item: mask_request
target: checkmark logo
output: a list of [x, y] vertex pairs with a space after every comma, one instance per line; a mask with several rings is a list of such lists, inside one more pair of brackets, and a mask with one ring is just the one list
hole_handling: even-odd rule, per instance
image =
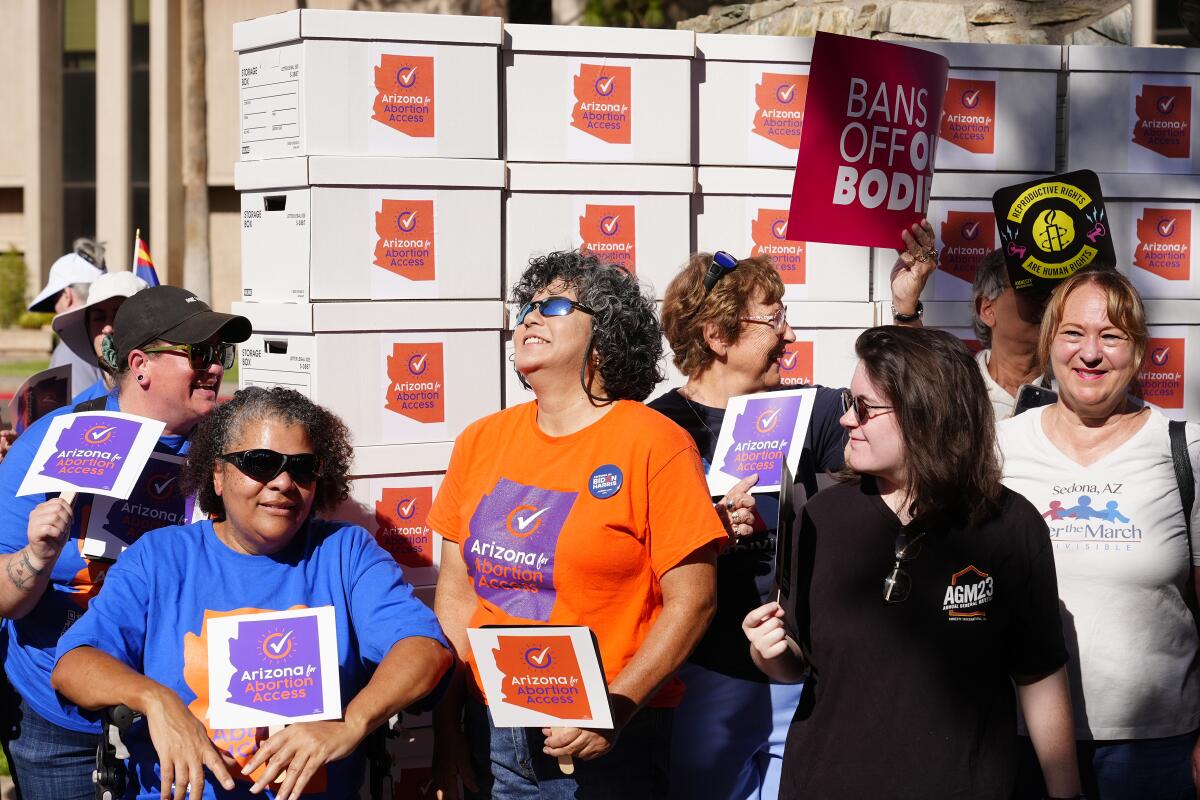
[[153, 486], [154, 492], [158, 495], [163, 495], [166, 491], [176, 480], [177, 476], [172, 476], [161, 482], [153, 481]]
[[427, 354], [420, 354], [412, 357], [409, 361], [409, 366], [410, 372], [415, 375], [419, 375], [423, 373], [427, 366]]
[[1167, 115], [1171, 114], [1175, 105], [1176, 97], [1172, 95], [1166, 95], [1159, 97], [1157, 105], [1158, 109], [1162, 114]]
[[525, 531], [540, 517], [548, 511], [549, 507], [538, 510], [533, 514], [528, 516], [516, 514], [515, 520], [520, 530]]
[[1167, 363], [1169, 354], [1170, 346], [1159, 348], [1154, 351], [1153, 352], [1151, 357], [1154, 364], [1161, 367]]
[[772, 235], [776, 238], [781, 240], [786, 239], [787, 227], [787, 221], [782, 219], [774, 222], [771, 227]]
[[397, 506], [399, 516], [403, 519], [407, 519], [412, 518], [416, 503], [416, 498], [411, 498], [400, 502]]
[[794, 99], [795, 93], [795, 84], [784, 84], [786, 85], [781, 85], [777, 91], [777, 98], [783, 103], [789, 103]]
[[410, 232], [415, 228], [417, 220], [417, 212], [414, 211], [399, 215], [397, 225], [403, 231]]
[[1158, 232], [1162, 237], [1167, 238], [1173, 235], [1176, 225], [1176, 220], [1172, 218], [1164, 218], [1159, 221], [1157, 227]]
[[778, 419], [781, 409], [777, 408], [765, 413], [759, 417], [757, 427], [759, 431], [764, 433], [769, 432], [773, 429]]
[[598, 93], [603, 96], [606, 96], [612, 93], [614, 87], [615, 75], [598, 79], [595, 85]]
[[980, 228], [980, 223], [977, 221], [971, 221], [963, 224], [961, 231], [964, 238], [969, 241], [975, 239], [978, 235]]
[[788, 352], [783, 354], [780, 360], [780, 364], [784, 369], [789, 370], [793, 369], [796, 364], [798, 353], [794, 352]]
[[601, 221], [601, 230], [605, 235], [610, 236], [614, 235], [618, 229], [618, 224], [620, 215], [604, 217]]
[[550, 647], [546, 647], [539, 653], [535, 655], [531, 655], [531, 660], [536, 664], [540, 666], [544, 666], [550, 649]]
[[980, 90], [976, 89], [964, 91], [962, 98], [962, 102], [965, 108], [974, 108], [978, 105], [980, 97]]
[[279, 654], [286, 645], [294, 631], [289, 631], [276, 642], [271, 643], [269, 646], [275, 654]]
[[406, 88], [410, 88], [415, 83], [418, 67], [414, 66], [406, 69], [402, 69], [398, 71], [398, 82]]
[[100, 443], [107, 440], [108, 437], [115, 428], [116, 427], [98, 427], [89, 430], [87, 433], [88, 440], [94, 443]]

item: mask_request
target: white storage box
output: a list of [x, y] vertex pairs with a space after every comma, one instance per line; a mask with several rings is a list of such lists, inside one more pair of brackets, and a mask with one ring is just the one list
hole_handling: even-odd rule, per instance
[[1128, 275], [1144, 298], [1200, 298], [1200, 261], [1196, 256], [1194, 245], [1200, 243], [1200, 177], [1167, 175], [1101, 174], [1100, 178], [1117, 256], [1117, 267]]
[[802, 127], [808, 75], [813, 42], [811, 38], [722, 34], [698, 34], [694, 75], [697, 86], [698, 107], [693, 135], [697, 145], [698, 164], [791, 167], [794, 172]]
[[1141, 392], [1145, 401], [1157, 407], [1173, 419], [1195, 421], [1200, 415], [1200, 323], [1200, 300], [1147, 300], [1146, 311], [1151, 339], [1148, 343], [1146, 359], [1138, 376]]
[[[927, 284], [921, 298], [926, 305], [931, 301], [970, 301], [976, 264], [989, 252], [1000, 247], [1000, 239], [992, 203], [992, 196], [999, 188], [1037, 179], [1037, 175], [938, 172], [934, 176], [927, 216], [935, 234], [935, 247], [940, 251], [939, 267]], [[876, 248], [873, 252], [874, 263], [873, 292], [874, 300], [885, 301], [881, 323], [891, 323], [891, 272], [898, 255], [897, 249]], [[897, 248], [903, 243], [897, 239]]]
[[532, 257], [557, 250], [586, 248], [605, 261], [625, 267], [655, 288], [655, 296], [660, 298], [667, 284], [690, 255], [690, 196], [694, 186], [694, 170], [690, 167], [665, 166], [509, 164], [509, 193], [506, 212], [506, 294]]
[[374, 155], [485, 158], [499, 157], [498, 114], [500, 18], [302, 9], [238, 23], [234, 27], [234, 49], [239, 52], [241, 159], [248, 160], [300, 155]]
[[1096, 171], [1117, 172], [1200, 174], [1200, 155], [1195, 130], [1200, 117], [1197, 108], [1200, 67], [1200, 51], [1190, 48], [1141, 48], [1090, 46], [1071, 46], [1066, 50], [1069, 72], [1067, 99], [1067, 162], [1069, 170], [1088, 168]]
[[502, 189], [506, 180], [503, 162], [493, 160], [339, 157], [313, 157], [238, 163], [235, 170], [236, 187], [241, 193], [243, 298], [258, 302], [305, 302], [309, 300], [392, 299], [500, 299]]
[[697, 172], [697, 193], [694, 200], [697, 251], [725, 250], [740, 258], [763, 255], [771, 257], [785, 284], [785, 301], [869, 301], [871, 248], [785, 240], [794, 169], [700, 167]]
[[691, 31], [532, 25], [505, 25], [505, 157], [511, 161], [562, 162], [613, 162], [659, 164], [691, 164], [691, 70], [695, 38]]
[[256, 332], [241, 348], [240, 385], [287, 385], [296, 388], [340, 416], [351, 429], [358, 447], [452, 441], [470, 422], [500, 409], [500, 361], [503, 308], [499, 301], [419, 302], [330, 303], [310, 305], [234, 304], [234, 312], [249, 317]]

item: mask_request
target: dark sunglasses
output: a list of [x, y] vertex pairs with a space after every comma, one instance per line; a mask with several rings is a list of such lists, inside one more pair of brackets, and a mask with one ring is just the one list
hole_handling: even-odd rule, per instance
[[191, 368], [198, 371], [203, 370], [214, 364], [219, 364], [225, 369], [229, 369], [234, 366], [236, 354], [236, 346], [230, 343], [223, 342], [215, 344], [206, 343], [196, 344], [177, 344], [157, 347], [143, 348], [142, 352], [149, 354], [156, 353], [174, 353], [187, 355]]
[[910, 594], [912, 583], [911, 577], [901, 568], [902, 563], [916, 558], [921, 552], [921, 540], [926, 533], [922, 532], [910, 537], [907, 531], [902, 531], [898, 535], [895, 542], [894, 556], [895, 560], [891, 573], [883, 581], [883, 597], [886, 603], [893, 604], [903, 602]]
[[537, 308], [542, 317], [561, 317], [572, 313], [577, 309], [589, 314], [594, 314], [593, 310], [582, 304], [561, 296], [550, 296], [543, 299], [528, 302], [520, 310], [516, 319], [516, 325], [522, 324], [531, 312]]
[[306, 453], [286, 455], [269, 449], [254, 449], [223, 454], [220, 458], [234, 465], [248, 477], [261, 483], [267, 483], [285, 471], [289, 474], [294, 481], [301, 484], [311, 484], [318, 478], [322, 464], [319, 457], [312, 453]]
[[877, 415], [872, 415], [870, 411], [893, 411], [893, 406], [875, 405], [869, 404], [863, 396], [853, 396], [849, 389], [843, 389], [841, 393], [841, 405], [843, 414], [853, 408], [858, 425], [863, 425], [870, 419]]

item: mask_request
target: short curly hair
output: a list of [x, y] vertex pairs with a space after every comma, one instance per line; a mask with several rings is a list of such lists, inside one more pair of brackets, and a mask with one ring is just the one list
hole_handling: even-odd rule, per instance
[[668, 343], [672, 349], [674, 363], [685, 376], [694, 377], [702, 372], [713, 362], [715, 355], [707, 346], [704, 335], [704, 324], [714, 322], [726, 342], [734, 343], [742, 332], [741, 318], [746, 312], [747, 304], [760, 290], [767, 305], [773, 305], [782, 299], [785, 289], [783, 282], [769, 257], [754, 257], [738, 261], [736, 268], [724, 274], [706, 297], [703, 280], [713, 257], [711, 253], [699, 252], [692, 256], [667, 287], [662, 308], [662, 326]]
[[[655, 302], [635, 277], [622, 267], [604, 262], [591, 253], [576, 251], [559, 251], [531, 259], [524, 272], [513, 286], [510, 301], [518, 307], [525, 306], [538, 292], [553, 286], [562, 286], [575, 290], [577, 301], [593, 310], [591, 339], [580, 368], [581, 384], [590, 398], [601, 402], [625, 399], [643, 401], [664, 377], [660, 365], [662, 354], [662, 336], [655, 311]], [[593, 352], [599, 359], [598, 371], [606, 397], [593, 396], [586, 379], [586, 366]]]
[[249, 387], [237, 392], [197, 426], [191, 438], [190, 447], [182, 473], [182, 483], [185, 492], [196, 495], [202, 512], [224, 520], [225, 510], [221, 497], [215, 491], [213, 475], [219, 459], [248, 425], [270, 419], [301, 426], [322, 463], [316, 483], [313, 507], [318, 512], [330, 511], [349, 496], [348, 474], [353, 456], [350, 431], [336, 415], [294, 390], [278, 387], [269, 388]]

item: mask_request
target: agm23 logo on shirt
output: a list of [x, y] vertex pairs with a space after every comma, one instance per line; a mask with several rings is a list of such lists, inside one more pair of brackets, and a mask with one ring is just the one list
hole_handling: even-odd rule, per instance
[[952, 574], [944, 596], [943, 609], [951, 620], [986, 620], [988, 612], [982, 607], [991, 602], [994, 596], [994, 579], [988, 574], [971, 565]]

